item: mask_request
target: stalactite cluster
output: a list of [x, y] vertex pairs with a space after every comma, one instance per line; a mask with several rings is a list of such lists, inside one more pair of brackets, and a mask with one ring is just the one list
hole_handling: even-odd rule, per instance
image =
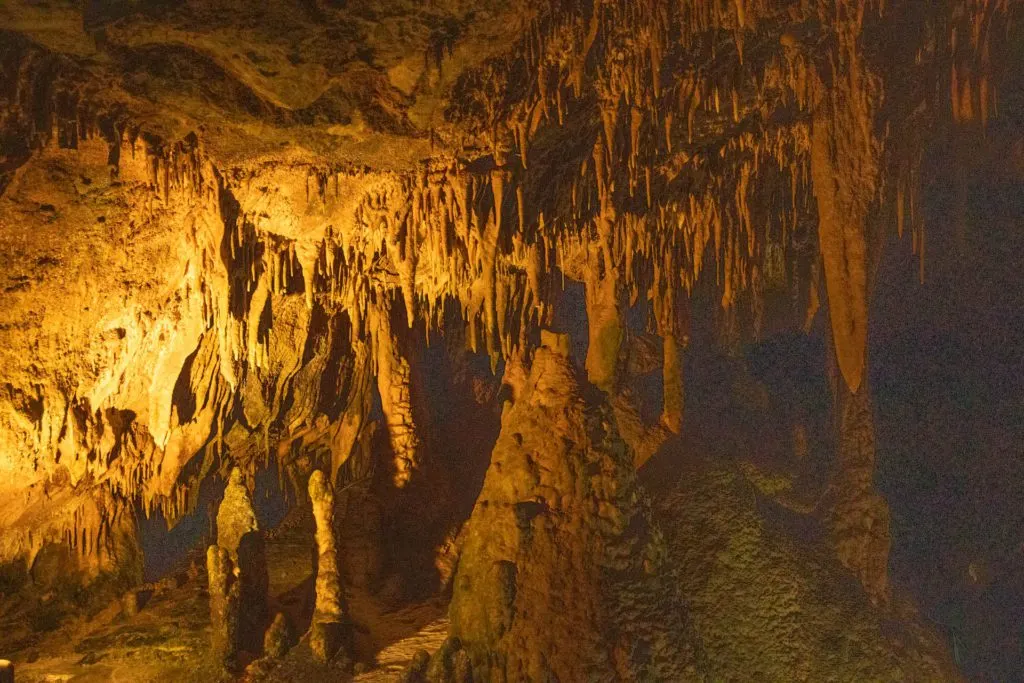
[[[181, 136], [149, 123], [141, 96], [108, 89], [84, 67], [9, 31], [0, 35], [0, 192], [19, 208], [0, 214], [5, 226], [26, 214], [73, 229], [80, 209], [125, 249], [174, 228], [159, 266], [171, 274], [142, 286], [153, 300], [103, 317], [103, 353], [13, 377], [0, 388], [0, 471], [19, 477], [26, 508], [51, 519], [41, 526], [0, 515], [0, 558], [33, 557], [46, 542], [65, 542], [89, 556], [116, 555], [114, 539], [132, 505], [174, 521], [197, 510], [199, 482], [236, 464], [252, 472], [275, 458], [283, 473], [294, 445], [317, 453], [335, 476], [367, 430], [372, 393], [380, 394], [396, 487], [408, 485], [422, 465], [424, 440], [412, 408], [417, 389], [403, 332], [422, 325], [429, 340], [444, 332], [446, 309], [460, 310], [468, 346], [497, 362], [530, 355], [567, 279], [585, 283], [590, 341], [587, 366], [593, 384], [615, 391], [627, 335], [622, 314], [637, 302], [650, 302], [652, 326], [665, 340], [665, 382], [672, 387], [663, 422], [673, 432], [682, 428], [678, 346], [686, 336], [684, 309], [700, 278], [713, 279], [725, 310], [783, 288], [807, 322], [827, 302], [839, 371], [855, 395], [865, 374], [871, 272], [878, 259], [880, 208], [892, 208], [895, 229], [909, 225], [922, 260], [926, 248], [919, 199], [922, 123], [937, 125], [947, 107], [953, 123], [985, 122], [998, 111], [996, 57], [1009, 30], [1010, 0], [950, 0], [928, 10], [906, 3], [853, 0], [643, 2], [554, 0], [528, 3], [523, 32], [511, 47], [449, 77], [442, 120], [428, 134], [439, 146], [414, 169], [371, 168], [303, 152], [225, 162], [200, 130]], [[54, 204], [38, 202], [32, 184], [55, 168], [87, 170], [90, 188]], [[916, 27], [909, 45], [894, 45], [882, 34], [894, 22]], [[31, 309], [30, 290], [16, 284], [9, 294]], [[28, 318], [0, 326], [1, 333], [15, 335]], [[27, 347], [28, 332], [11, 337], [11, 348]], [[61, 497], [80, 485], [92, 498]]]

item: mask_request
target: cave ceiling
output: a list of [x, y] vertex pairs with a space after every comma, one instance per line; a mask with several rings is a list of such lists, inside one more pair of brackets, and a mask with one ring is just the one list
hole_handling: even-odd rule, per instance
[[71, 538], [107, 562], [119, 516], [137, 505], [176, 517], [195, 507], [198, 481], [228, 462], [249, 463], [285, 442], [319, 448], [336, 472], [360, 445], [373, 389], [380, 394], [398, 487], [415, 475], [423, 450], [409, 387], [408, 329], [434, 338], [458, 320], [469, 348], [509, 362], [536, 348], [564, 279], [585, 283], [590, 341], [586, 374], [602, 390], [616, 384], [623, 308], [648, 301], [652, 332], [684, 340], [688, 300], [700, 280], [711, 283], [719, 309], [753, 311], [743, 319], [766, 324], [758, 302], [774, 291], [792, 302], [779, 324], [802, 330], [827, 307], [839, 377], [853, 395], [866, 380], [868, 303], [881, 247], [890, 232], [907, 233], [924, 266], [926, 232], [919, 201], [926, 138], [939, 130], [986, 130], [1018, 96], [999, 89], [1018, 6], [1009, 0], [880, 1], [770, 0], [485, 0], [61, 1], [7, 0], [0, 9], [0, 472], [0, 492], [22, 503], [0, 511], [0, 558], [34, 554], [47, 539]]

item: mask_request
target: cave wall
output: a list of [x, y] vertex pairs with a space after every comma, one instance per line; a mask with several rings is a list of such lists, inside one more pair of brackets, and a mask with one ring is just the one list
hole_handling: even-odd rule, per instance
[[[389, 455], [382, 464], [399, 490], [417, 479], [429, 440], [417, 401], [416, 353], [409, 329], [435, 336], [446, 328], [497, 365], [529, 354], [550, 322], [565, 279], [585, 283], [589, 380], [607, 392], [639, 465], [660, 443], [618, 396], [630, 346], [623, 313], [642, 299], [655, 311], [649, 327], [665, 340], [687, 335], [680, 311], [700, 281], [707, 282], [734, 339], [742, 319], [760, 334], [768, 289], [782, 287], [790, 297], [784, 319], [828, 314], [841, 394], [863, 395], [871, 279], [889, 224], [908, 229], [923, 260], [925, 232], [918, 204], [923, 130], [945, 126], [982, 127], [993, 114], [1011, 12], [1010, 2], [871, 3], [846, 0], [777, 4], [745, 0], [732, 3], [617, 2], [489, 5], [475, 14], [459, 3], [441, 3], [429, 18], [398, 2], [379, 31], [361, 9], [275, 3], [257, 12], [232, 2], [57, 11], [42, 30], [32, 3], [13, 3], [3, 9], [0, 235], [4, 277], [0, 331], [5, 377], [0, 390], [0, 493], [16, 503], [0, 511], [0, 560], [31, 561], [46, 543], [68, 543], [93, 574], [131, 555], [134, 515], [159, 510], [170, 522], [195, 507], [200, 481], [235, 464], [252, 469], [300, 450], [329, 464], [334, 474], [368, 437], [372, 397], [379, 395]], [[867, 500], [878, 524], [836, 542], [870, 591], [884, 599], [883, 550], [843, 552], [886, 535], [872, 482], [873, 448], [866, 438], [860, 458], [840, 459], [835, 484], [855, 518]], [[676, 370], [667, 364], [665, 431], [680, 431]], [[265, 28], [274, 22], [310, 39], [293, 45]], [[411, 48], [396, 47], [401, 32], [416, 36]]]

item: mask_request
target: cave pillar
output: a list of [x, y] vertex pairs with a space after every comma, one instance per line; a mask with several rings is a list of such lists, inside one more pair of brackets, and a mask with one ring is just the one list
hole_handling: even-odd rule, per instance
[[686, 332], [689, 322], [688, 300], [680, 300], [679, 293], [669, 284], [662, 293], [653, 299], [655, 317], [663, 342], [663, 405], [660, 423], [674, 434], [681, 434], [684, 419], [685, 397], [683, 354], [687, 336]]
[[868, 230], [872, 205], [881, 185], [883, 138], [878, 132], [876, 118], [882, 99], [881, 78], [870, 70], [861, 45], [862, 22], [853, 3], [838, 6], [832, 79], [818, 99], [812, 125], [810, 167], [819, 220], [819, 237], [830, 318], [831, 345], [836, 371], [837, 463], [830, 487], [831, 500], [826, 512], [834, 545], [840, 561], [858, 577], [870, 598], [877, 603], [887, 600], [887, 565], [890, 540], [888, 507], [874, 487], [875, 439], [867, 366], [869, 267], [871, 258], [877, 258], [880, 244], [871, 244]]
[[210, 545], [207, 552], [207, 567], [211, 622], [211, 649], [216, 660], [230, 670], [236, 666], [239, 647], [238, 631], [239, 621], [239, 589], [234, 570], [234, 565], [227, 550], [217, 545]]
[[0, 659], [0, 683], [14, 683], [14, 664], [8, 660]]
[[644, 524], [636, 503], [634, 455], [618, 435], [614, 414], [604, 398], [590, 402], [569, 356], [569, 338], [543, 331], [533, 362], [514, 402], [505, 404], [502, 425], [479, 498], [467, 524], [449, 610], [452, 638], [436, 653], [430, 667], [456, 671], [455, 649], [465, 649], [472, 662], [474, 680], [498, 681], [545, 680], [603, 680], [618, 666], [624, 680], [645, 679], [629, 669], [632, 663], [613, 661], [617, 627], [611, 627], [597, 615], [613, 614], [617, 587], [610, 577], [642, 569], [641, 535]]
[[851, 392], [845, 385], [841, 385], [838, 406], [839, 431], [836, 472], [832, 481], [832, 503], [829, 510], [829, 525], [832, 538], [840, 561], [857, 576], [868, 595], [877, 604], [885, 603], [888, 593], [887, 565], [891, 541], [889, 528], [890, 516], [887, 502], [876, 490], [874, 485], [875, 453], [875, 437], [869, 386], [865, 381], [856, 393]]
[[346, 404], [331, 442], [331, 462], [330, 477], [331, 481], [336, 480], [338, 472], [342, 466], [352, 455], [364, 433], [371, 407], [372, 397], [372, 388], [374, 381], [371, 352], [367, 343], [361, 340], [355, 340], [352, 346], [353, 365], [349, 395]]
[[332, 483], [317, 469], [310, 478], [308, 487], [316, 524], [317, 566], [315, 589], [315, 607], [310, 634], [310, 644], [315, 656], [322, 662], [326, 662], [342, 648], [348, 646], [351, 634], [346, 618], [338, 562], [334, 523], [334, 492]]
[[388, 436], [394, 457], [394, 469], [393, 480], [396, 487], [405, 488], [417, 466], [421, 444], [413, 412], [413, 404], [411, 395], [412, 373], [409, 360], [402, 352], [401, 341], [392, 327], [388, 305], [384, 305], [374, 310], [376, 330], [374, 341], [377, 372], [377, 383]]
[[618, 274], [612, 256], [610, 235], [614, 218], [611, 210], [604, 210], [598, 218], [598, 242], [590, 245], [585, 276], [585, 287], [589, 342], [585, 364], [589, 380], [596, 386], [606, 392], [614, 388], [617, 377], [620, 351], [624, 337], [624, 330]]
[[264, 629], [267, 619], [268, 578], [265, 542], [256, 518], [251, 497], [239, 469], [233, 468], [217, 516], [218, 547], [227, 552], [234, 583], [238, 583], [238, 606], [237, 641], [239, 646], [251, 652], [259, 652], [262, 646]]

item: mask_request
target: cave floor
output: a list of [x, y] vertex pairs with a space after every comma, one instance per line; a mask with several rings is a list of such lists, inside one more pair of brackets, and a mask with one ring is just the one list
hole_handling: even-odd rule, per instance
[[[182, 572], [140, 593], [142, 607], [135, 616], [127, 616], [118, 600], [79, 616], [56, 613], [50, 623], [39, 617], [46, 602], [60, 602], [57, 596], [29, 595], [2, 605], [0, 612], [0, 650], [15, 661], [19, 682], [38, 683], [58, 681], [207, 682], [228, 679], [208, 661], [209, 609], [205, 571]], [[428, 601], [395, 607], [362, 590], [351, 586], [347, 589], [350, 611], [356, 626], [357, 661], [375, 661], [376, 667], [355, 677], [359, 681], [392, 681], [421, 647], [433, 651], [445, 640], [448, 626], [443, 602]], [[311, 535], [299, 526], [269, 535], [267, 547], [271, 610], [284, 611], [301, 631], [308, 625], [312, 598]], [[242, 679], [249, 681], [316, 680], [345, 678], [341, 672], [330, 672], [313, 661], [308, 645], [302, 642], [272, 666], [251, 666]]]
[[[684, 632], [656, 645], [672, 649], [687, 640], [696, 653], [697, 679], [730, 681], [903, 680], [932, 680], [913, 676], [939, 668], [947, 650], [907, 605], [881, 611], [869, 606], [853, 580], [835, 565], [810, 516], [778, 503], [756, 463], [728, 455], [734, 445], [691, 437], [671, 440], [641, 471], [640, 479], [649, 493], [653, 520], [664, 535], [664, 566], [686, 607], [666, 598], [653, 608], [659, 615], [666, 609], [686, 611]], [[35, 633], [24, 623], [28, 611], [10, 604], [0, 616], [0, 651], [13, 655], [20, 681], [224, 681], [208, 660], [209, 616], [204, 573], [198, 563], [193, 571], [158, 584], [137, 615], [128, 618], [116, 601], [90, 616], [73, 617], [49, 632]], [[394, 681], [419, 649], [436, 650], [447, 636], [446, 606], [439, 600], [400, 605], [348, 585], [349, 608], [356, 626], [356, 662], [375, 661], [375, 667], [356, 676], [359, 681]], [[300, 633], [306, 630], [311, 604], [312, 535], [303, 524], [285, 525], [267, 535], [271, 609], [285, 612]], [[242, 680], [255, 682], [345, 680], [344, 672], [316, 665], [306, 644], [301, 642], [280, 661], [250, 665]]]

